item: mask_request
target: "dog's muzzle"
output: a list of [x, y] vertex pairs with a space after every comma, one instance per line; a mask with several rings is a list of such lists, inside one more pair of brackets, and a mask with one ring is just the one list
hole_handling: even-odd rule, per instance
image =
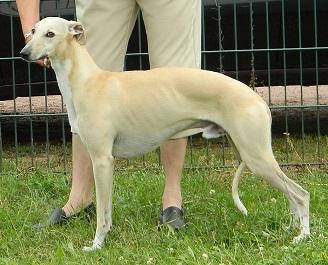
[[48, 67], [49, 64], [50, 66], [50, 62], [47, 55], [40, 56], [36, 58], [30, 58], [34, 56], [31, 56], [31, 53], [28, 48], [27, 50], [25, 46], [21, 51], [20, 54], [21, 58], [28, 62], [30, 62], [40, 60], [45, 60], [44, 62], [44, 66]]

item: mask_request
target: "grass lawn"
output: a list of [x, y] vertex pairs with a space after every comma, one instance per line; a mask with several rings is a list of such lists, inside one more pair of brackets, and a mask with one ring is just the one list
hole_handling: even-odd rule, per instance
[[[161, 264], [310, 264], [328, 264], [328, 220], [327, 177], [328, 165], [314, 166], [282, 167], [288, 176], [311, 193], [311, 235], [309, 239], [296, 245], [291, 244], [293, 238], [299, 231], [286, 229], [289, 224], [288, 204], [282, 193], [274, 189], [249, 172], [244, 175], [240, 183], [240, 195], [249, 213], [248, 217], [243, 216], [234, 205], [231, 195], [231, 182], [235, 171], [233, 167], [224, 169], [213, 166], [215, 159], [211, 154], [204, 156], [203, 148], [198, 150], [196, 142], [192, 152], [188, 154], [186, 165], [192, 159], [195, 164], [205, 164], [210, 166], [184, 170], [182, 183], [184, 206], [189, 225], [188, 229], [176, 232], [169, 229], [159, 229], [158, 220], [161, 208], [161, 195], [164, 184], [164, 179], [162, 169], [150, 166], [156, 163], [156, 152], [146, 159], [146, 166], [139, 164], [144, 164], [145, 159], [138, 159], [132, 162], [118, 161], [120, 170], [116, 171], [115, 178], [113, 220], [113, 228], [107, 237], [103, 250], [91, 253], [84, 253], [81, 249], [93, 239], [96, 226], [95, 217], [89, 220], [84, 216], [60, 227], [49, 227], [38, 230], [31, 230], [31, 225], [47, 217], [56, 207], [60, 207], [66, 202], [70, 189], [70, 175], [59, 171], [60, 165], [54, 170], [48, 169], [41, 161], [31, 168], [21, 163], [19, 173], [6, 173], [7, 168], [12, 167], [10, 148], [6, 148], [4, 154], [3, 172], [0, 176], [0, 264]], [[275, 139], [274, 144], [275, 153], [280, 162], [285, 160], [284, 144]], [[311, 140], [307, 138], [305, 142], [306, 156], [311, 156], [309, 148]], [[230, 163], [231, 149], [227, 147], [225, 153], [225, 160]], [[327, 154], [327, 142], [323, 142], [320, 153]], [[21, 158], [25, 154], [27, 147], [21, 146], [19, 152]], [[299, 147], [298, 142], [293, 140], [296, 154]], [[300, 157], [293, 157], [291, 152], [290, 161], [297, 161]], [[51, 164], [61, 159], [51, 157]], [[213, 144], [209, 149], [221, 149]], [[220, 153], [215, 157], [220, 161]], [[42, 160], [43, 155], [35, 155]], [[54, 151], [56, 157], [61, 155]]]

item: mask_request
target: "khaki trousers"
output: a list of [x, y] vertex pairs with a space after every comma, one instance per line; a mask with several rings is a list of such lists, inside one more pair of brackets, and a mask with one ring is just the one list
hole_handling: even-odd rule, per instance
[[201, 38], [200, 34], [201, 28], [201, 0], [76, 0], [76, 5], [77, 19], [85, 26], [86, 40], [86, 47], [98, 66], [106, 70], [113, 71], [122, 71], [124, 66], [124, 61], [130, 36], [134, 26], [139, 10], [141, 10], [147, 34], [150, 67], [154, 68], [166, 66], [174, 66], [196, 68], [200, 68], [201, 54]]

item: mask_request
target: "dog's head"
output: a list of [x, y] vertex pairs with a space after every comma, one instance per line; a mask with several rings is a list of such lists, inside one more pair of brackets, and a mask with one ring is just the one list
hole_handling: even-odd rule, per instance
[[71, 41], [75, 40], [82, 45], [86, 44], [85, 43], [85, 38], [83, 24], [73, 21], [68, 21], [64, 19], [56, 17], [47, 17], [36, 23], [34, 27], [31, 32], [32, 40], [21, 50], [20, 55], [24, 60], [29, 61], [34, 61], [42, 59], [49, 58], [63, 54], [67, 48]]

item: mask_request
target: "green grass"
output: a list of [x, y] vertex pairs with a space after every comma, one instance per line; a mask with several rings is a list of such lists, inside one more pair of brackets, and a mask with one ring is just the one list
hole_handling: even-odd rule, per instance
[[[64, 174], [61, 164], [63, 151], [61, 146], [53, 146], [46, 156], [43, 145], [36, 145], [34, 167], [30, 166], [30, 146], [20, 146], [18, 151], [20, 164], [18, 173], [13, 174], [15, 156], [11, 148], [4, 148], [3, 173], [0, 177], [0, 264], [168, 264], [328, 264], [328, 233], [327, 164], [320, 167], [314, 166], [282, 167], [288, 176], [304, 187], [311, 195], [311, 235], [309, 239], [296, 245], [290, 243], [299, 230], [286, 230], [289, 223], [288, 205], [282, 193], [263, 183], [255, 176], [248, 172], [243, 176], [240, 185], [241, 198], [249, 212], [249, 216], [245, 217], [236, 209], [231, 197], [231, 184], [234, 168], [219, 168], [222, 164], [221, 142], [210, 142], [208, 155], [202, 146], [202, 142], [194, 141], [192, 153], [188, 152], [186, 164], [195, 168], [185, 170], [182, 182], [184, 205], [189, 224], [188, 229], [177, 232], [167, 229], [159, 229], [158, 219], [161, 207], [161, 195], [164, 183], [163, 171], [158, 166], [158, 156], [156, 152], [145, 157], [128, 161], [119, 159], [115, 179], [113, 219], [113, 228], [107, 237], [103, 250], [92, 253], [84, 253], [81, 249], [93, 239], [96, 225], [95, 219], [88, 220], [84, 216], [61, 227], [50, 227], [35, 231], [31, 230], [30, 226], [46, 217], [57, 207], [61, 206], [66, 202], [70, 189], [70, 174]], [[302, 140], [292, 139], [293, 148], [290, 152], [290, 161], [300, 163]], [[279, 161], [285, 162], [286, 155], [283, 151], [285, 147], [286, 139], [275, 139], [273, 145]], [[305, 138], [306, 158], [315, 159], [317, 150], [310, 137]], [[233, 166], [237, 162], [233, 160], [231, 149], [226, 146], [225, 155], [226, 164]], [[49, 160], [54, 170], [46, 168]], [[322, 150], [326, 150], [327, 142], [321, 145]], [[68, 160], [65, 168], [69, 171], [70, 165]]]

